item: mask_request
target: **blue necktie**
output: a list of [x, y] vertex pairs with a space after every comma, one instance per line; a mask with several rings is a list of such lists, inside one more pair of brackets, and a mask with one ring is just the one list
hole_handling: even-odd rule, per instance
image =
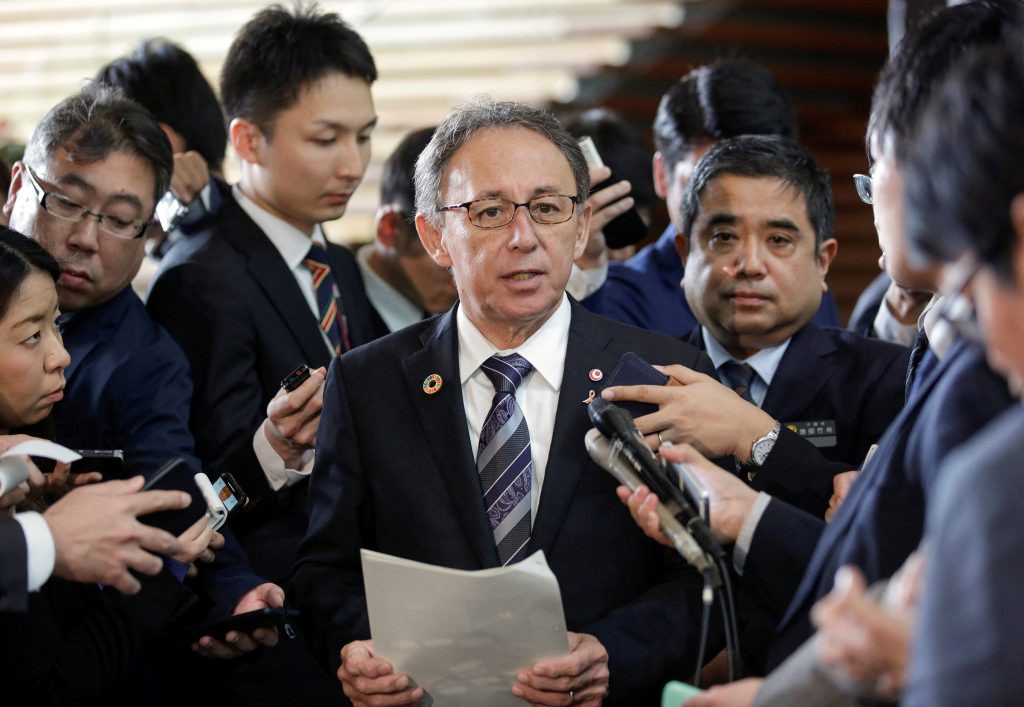
[[501, 564], [505, 565], [525, 559], [531, 531], [531, 499], [533, 467], [529, 433], [526, 420], [514, 397], [517, 389], [533, 366], [522, 356], [512, 354], [504, 357], [492, 356], [480, 366], [495, 388], [495, 394], [481, 430], [477, 456], [477, 466], [486, 509]]
[[327, 337], [335, 354], [341, 354], [351, 348], [344, 313], [340, 306], [340, 295], [330, 267], [326, 250], [314, 242], [302, 264], [311, 271], [318, 306], [320, 327]]
[[754, 379], [759, 374], [748, 364], [740, 363], [734, 360], [728, 360], [719, 369], [719, 377], [723, 384], [731, 388], [746, 401], [756, 405], [753, 399], [751, 389]]

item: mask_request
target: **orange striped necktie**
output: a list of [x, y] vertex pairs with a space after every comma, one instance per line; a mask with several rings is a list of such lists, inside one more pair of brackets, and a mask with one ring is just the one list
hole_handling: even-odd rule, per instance
[[302, 264], [311, 272], [319, 313], [319, 322], [321, 329], [327, 337], [336, 355], [343, 353], [351, 348], [348, 333], [347, 323], [338, 288], [330, 267], [326, 250], [314, 242]]

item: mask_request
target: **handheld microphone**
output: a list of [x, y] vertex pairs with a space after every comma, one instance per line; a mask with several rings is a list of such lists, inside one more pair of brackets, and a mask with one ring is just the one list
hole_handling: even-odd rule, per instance
[[[673, 513], [666, 505], [659, 501], [656, 508], [656, 513], [662, 530], [669, 539], [677, 552], [693, 567], [703, 574], [707, 575], [712, 586], [717, 587], [722, 583], [717, 568], [690, 533], [682, 525]], [[624, 450], [620, 444], [611, 442], [597, 429], [590, 429], [585, 438], [586, 448], [590, 456], [597, 464], [610, 473], [621, 483], [633, 491], [643, 483], [639, 476], [634, 472], [632, 464], [625, 459]]]
[[647, 446], [629, 413], [601, 398], [596, 398], [588, 405], [588, 414], [598, 432], [622, 447], [622, 454], [642, 483], [646, 484], [659, 498], [668, 509], [692, 535], [702, 549], [716, 558], [724, 556], [724, 552], [718, 542], [714, 540], [707, 525], [680, 489], [675, 469], [667, 469], [660, 460]]

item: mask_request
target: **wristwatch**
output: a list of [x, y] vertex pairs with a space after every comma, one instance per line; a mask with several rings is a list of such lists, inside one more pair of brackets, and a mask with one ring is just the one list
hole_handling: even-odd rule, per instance
[[746, 470], [749, 478], [752, 478], [759, 468], [763, 465], [773, 448], [781, 430], [781, 423], [777, 421], [769, 432], [755, 440], [752, 445], [749, 460], [742, 466]]

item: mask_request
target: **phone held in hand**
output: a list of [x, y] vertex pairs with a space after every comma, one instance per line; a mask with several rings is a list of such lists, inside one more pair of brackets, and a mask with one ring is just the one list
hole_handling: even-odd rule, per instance
[[310, 370], [307, 364], [302, 364], [281, 381], [280, 387], [288, 393], [296, 389], [310, 377]]
[[[604, 386], [606, 388], [617, 386], [647, 385], [662, 386], [669, 382], [670, 378], [665, 374], [660, 372], [639, 356], [632, 352], [626, 352], [620, 358]], [[650, 413], [657, 412], [658, 408], [657, 404], [632, 401], [620, 401], [616, 400], [615, 404], [629, 413], [632, 417], [636, 418]]]

